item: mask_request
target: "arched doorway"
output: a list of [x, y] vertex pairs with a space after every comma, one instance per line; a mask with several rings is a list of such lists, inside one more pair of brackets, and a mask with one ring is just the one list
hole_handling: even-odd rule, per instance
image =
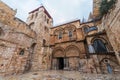
[[52, 69], [57, 70], [63, 70], [64, 68], [64, 57], [65, 59], [64, 49], [60, 47], [55, 49], [54, 49], [52, 57], [53, 57], [52, 62]]
[[64, 68], [64, 58], [63, 57], [59, 57], [57, 58], [58, 62], [58, 68], [59, 70], [63, 70]]
[[[66, 58], [66, 67], [70, 69], [71, 70], [78, 70], [79, 69], [79, 65], [80, 53], [79, 48], [73, 45], [68, 46], [65, 50]], [[67, 65], [67, 63], [68, 63], [68, 64]]]
[[30, 52], [28, 56], [28, 59], [26, 63], [25, 70], [23, 71], [27, 72], [31, 70], [33, 60], [33, 56], [35, 52], [34, 51], [36, 44], [37, 43], [33, 43], [29, 49], [29, 53]]

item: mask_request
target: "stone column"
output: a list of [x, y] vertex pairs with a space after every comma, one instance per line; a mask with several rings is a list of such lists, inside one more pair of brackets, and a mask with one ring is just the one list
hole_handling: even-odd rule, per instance
[[92, 44], [90, 44], [88, 45], [89, 51], [89, 53], [95, 53], [94, 46], [93, 48]]

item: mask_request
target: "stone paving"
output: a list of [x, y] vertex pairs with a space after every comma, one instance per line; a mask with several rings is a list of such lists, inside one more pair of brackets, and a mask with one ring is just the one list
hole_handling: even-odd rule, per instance
[[0, 80], [120, 80], [120, 74], [114, 75], [116, 74], [109, 75], [111, 74], [107, 75], [99, 74], [98, 75], [94, 74], [81, 74], [80, 72], [76, 71], [39, 71], [35, 72], [31, 72], [23, 74], [8, 76], [2, 76], [1, 75]]

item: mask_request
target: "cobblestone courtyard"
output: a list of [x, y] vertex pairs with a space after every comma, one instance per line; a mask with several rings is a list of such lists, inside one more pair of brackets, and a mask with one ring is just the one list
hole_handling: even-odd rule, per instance
[[105, 75], [107, 74], [97, 74], [99, 75], [93, 74], [81, 74], [80, 72], [76, 71], [39, 71], [37, 72], [31, 72], [20, 75], [22, 74], [20, 74], [16, 76], [17, 75], [7, 76], [3, 76], [5, 77], [1, 76], [0, 79], [1, 80], [120, 80], [120, 75], [119, 77], [120, 74], [115, 75], [113, 74], [110, 75], [110, 74]]

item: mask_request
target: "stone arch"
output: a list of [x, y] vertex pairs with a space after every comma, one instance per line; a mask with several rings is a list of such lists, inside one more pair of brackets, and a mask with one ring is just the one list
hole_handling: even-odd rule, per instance
[[61, 57], [65, 57], [64, 50], [64, 48], [60, 47], [58, 47], [54, 49], [52, 53], [52, 56], [55, 58]]
[[106, 57], [104, 58], [99, 62], [101, 71], [103, 73], [111, 73], [109, 74], [114, 73], [117, 71], [120, 72], [118, 71], [120, 67], [118, 63], [117, 64], [117, 59], [116, 61], [111, 59], [112, 58], [108, 58]]
[[[108, 44], [107, 40], [106, 40], [102, 37], [95, 37], [91, 40], [91, 44], [93, 47], [95, 52], [100, 53], [98, 52], [102, 53], [100, 52], [105, 53], [109, 51], [107, 44]], [[99, 48], [99, 49], [98, 50], [98, 48]]]
[[68, 34], [69, 38], [70, 38], [75, 35], [76, 30], [76, 26], [74, 25], [66, 25], [64, 28], [65, 32], [64, 30], [65, 34]]
[[80, 55], [80, 51], [78, 47], [74, 45], [68, 45], [70, 46], [66, 47], [65, 51], [66, 57], [67, 62], [65, 63], [69, 63], [68, 64], [67, 68], [68, 66], [70, 70], [78, 70], [79, 66]]
[[19, 55], [24, 55], [25, 53], [25, 49], [20, 49]]
[[55, 28], [53, 35], [54, 35], [56, 39], [62, 39], [64, 31], [64, 29], [60, 27], [56, 29]]
[[64, 30], [68, 30], [66, 31], [70, 30], [75, 31], [76, 30], [76, 26], [74, 25], [68, 25], [64, 27]]
[[89, 28], [91, 26], [87, 25], [83, 25], [82, 28], [87, 27]]
[[66, 57], [79, 57], [80, 55], [80, 51], [78, 47], [74, 45], [69, 45], [71, 46], [66, 47], [65, 51]]
[[90, 26], [88, 25], [83, 25], [82, 27], [82, 31], [86, 34], [87, 34]]
[[104, 43], [108, 43], [108, 41], [102, 37], [98, 37], [100, 36], [92, 38], [91, 43], [93, 43], [95, 39], [99, 39], [103, 41]]
[[36, 43], [33, 43], [30, 48], [31, 50], [32, 55], [34, 52], [34, 48], [35, 50]]
[[34, 28], [35, 23], [33, 22], [29, 24], [29, 28], [32, 29], [33, 26]]
[[53, 34], [56, 35], [58, 35], [59, 31], [60, 32], [64, 33], [64, 29], [60, 27], [56, 29], [55, 29]]

